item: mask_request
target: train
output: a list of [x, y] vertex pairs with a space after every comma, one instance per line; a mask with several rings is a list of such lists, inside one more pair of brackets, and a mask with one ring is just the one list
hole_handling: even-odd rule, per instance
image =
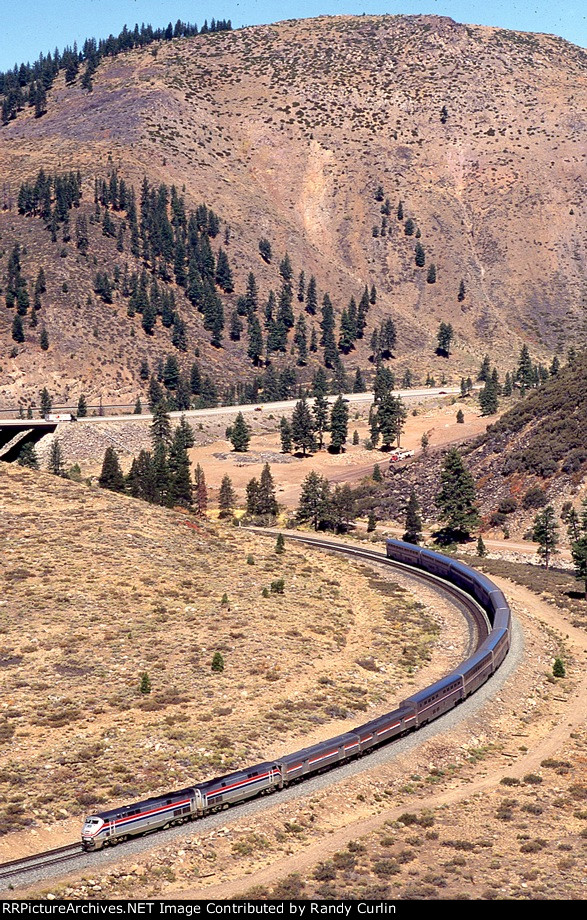
[[488, 635], [474, 653], [443, 678], [403, 700], [396, 709], [334, 737], [294, 752], [179, 790], [173, 791], [86, 817], [82, 830], [82, 846], [87, 851], [115, 845], [129, 838], [196, 819], [261, 795], [270, 793], [369, 752], [381, 745], [423, 726], [455, 707], [486, 682], [501, 665], [510, 648], [511, 628], [511, 612], [505, 596], [491, 580], [468, 565], [431, 550], [389, 538], [386, 542], [386, 555], [391, 560], [420, 570], [455, 585], [474, 599], [484, 612], [491, 627]]

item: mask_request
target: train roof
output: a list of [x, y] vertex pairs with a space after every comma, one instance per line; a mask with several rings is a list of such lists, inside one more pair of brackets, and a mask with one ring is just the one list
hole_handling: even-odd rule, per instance
[[322, 754], [327, 749], [333, 750], [348, 742], [356, 743], [359, 740], [355, 730], [352, 731], [347, 732], [335, 737], [300, 750], [296, 752], [282, 756], [278, 759], [282, 763], [288, 764], [305, 760], [318, 754]]
[[498, 628], [491, 631], [489, 635], [484, 641], [481, 648], [487, 650], [493, 650], [503, 638], [504, 635], [507, 635], [507, 628]]
[[486, 590], [488, 594], [499, 591], [496, 585], [483, 573], [469, 565], [459, 560], [452, 560], [451, 565], [452, 570], [473, 578], [477, 584], [482, 586]]
[[445, 680], [453, 679], [467, 672], [485, 659], [491, 656], [491, 650], [482, 646], [475, 653], [465, 660], [446, 676]]
[[412, 704], [418, 705], [436, 693], [442, 692], [445, 689], [452, 683], [460, 677], [459, 672], [453, 672], [436, 682], [402, 701], [402, 706]]
[[141, 809], [145, 807], [153, 806], [157, 803], [165, 802], [169, 800], [189, 798], [193, 796], [194, 792], [194, 786], [180, 790], [176, 790], [135, 802], [122, 805], [107, 811], [99, 812], [94, 812], [89, 816], [94, 816], [106, 820], [126, 812], [130, 809]]
[[397, 709], [376, 718], [355, 728], [354, 732], [361, 736], [366, 732], [377, 730], [383, 726], [403, 718], [408, 715], [412, 715], [414, 711], [414, 706], [402, 706]]
[[206, 793], [212, 787], [217, 787], [230, 782], [236, 781], [241, 778], [247, 777], [268, 771], [272, 768], [276, 768], [276, 761], [270, 761], [246, 767], [240, 770], [214, 778], [201, 783], [196, 784], [196, 788]]

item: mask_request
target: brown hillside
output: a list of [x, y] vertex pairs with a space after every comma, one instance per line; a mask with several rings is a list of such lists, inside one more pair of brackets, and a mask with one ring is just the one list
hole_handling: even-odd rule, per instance
[[[224, 297], [227, 320], [251, 270], [255, 272], [263, 305], [270, 288], [279, 288], [278, 261], [289, 251], [296, 281], [300, 269], [317, 278], [319, 299], [329, 290], [338, 316], [353, 294], [358, 300], [365, 284], [377, 284], [378, 302], [370, 311], [365, 336], [345, 362], [367, 369], [372, 328], [389, 312], [398, 323], [395, 369], [458, 377], [476, 370], [485, 351], [505, 367], [524, 341], [542, 358], [581, 332], [581, 278], [585, 268], [585, 229], [580, 222], [584, 199], [586, 72], [584, 51], [556, 37], [461, 25], [443, 17], [322, 17], [176, 40], [102, 62], [89, 96], [79, 82], [66, 88], [62, 74], [49, 94], [47, 114], [38, 120], [30, 108], [1, 130], [0, 169], [10, 188], [0, 220], [0, 269], [3, 275], [13, 242], [26, 245], [22, 268], [31, 289], [39, 264], [45, 267], [48, 288], [40, 317], [51, 339], [48, 352], [39, 349], [39, 328], [30, 331], [25, 317], [26, 340], [10, 358], [12, 311], [0, 299], [1, 404], [34, 398], [43, 384], [60, 398], [85, 393], [132, 400], [139, 390], [138, 366], [143, 356], [152, 361], [171, 350], [169, 333], [158, 324], [153, 338], [144, 335], [138, 317], [129, 318], [119, 293], [109, 307], [91, 293], [95, 271], [134, 261], [91, 225], [89, 256], [81, 257], [73, 241], [52, 243], [40, 220], [16, 214], [15, 201], [20, 181], [33, 179], [41, 166], [48, 172], [80, 169], [85, 184], [81, 210], [93, 212], [93, 180], [113, 168], [139, 191], [143, 176], [182, 189], [189, 210], [206, 200], [232, 232], [227, 249], [235, 277], [235, 293]], [[199, 344], [202, 368], [223, 383], [253, 374], [246, 338], [232, 344], [226, 327], [223, 350], [212, 349], [199, 317], [179, 290], [175, 293], [188, 328], [187, 366]], [[421, 233], [427, 267], [414, 265], [414, 237], [406, 236], [396, 214], [399, 199]], [[450, 321], [457, 332], [451, 360], [434, 356], [439, 321]], [[381, 225], [380, 205], [373, 194], [380, 183], [390, 201], [389, 234], [373, 237], [373, 227]], [[260, 237], [271, 240], [274, 256], [270, 266], [257, 253]], [[437, 283], [425, 283], [430, 262], [437, 266]], [[461, 278], [468, 291], [462, 304], [456, 299]]]
[[[564, 502], [570, 500], [577, 508], [584, 493], [587, 470], [587, 446], [585, 442], [587, 427], [587, 351], [578, 353], [559, 373], [537, 389], [530, 390], [524, 398], [517, 398], [510, 408], [476, 440], [463, 447], [462, 451], [476, 483], [478, 503], [482, 513], [484, 529], [504, 527], [514, 535], [521, 537], [528, 529], [538, 509], [551, 502], [559, 514]], [[440, 477], [447, 448], [421, 455], [409, 464], [390, 466], [384, 489], [377, 506], [380, 515], [402, 520], [411, 488], [415, 489], [424, 509], [427, 523], [435, 522], [438, 510], [435, 501], [440, 488]], [[561, 526], [562, 543], [566, 543], [566, 528]]]

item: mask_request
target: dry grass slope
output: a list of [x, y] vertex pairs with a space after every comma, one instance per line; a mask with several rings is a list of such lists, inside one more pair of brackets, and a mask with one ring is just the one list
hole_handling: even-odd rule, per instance
[[[327, 737], [333, 725], [355, 724], [365, 711], [384, 708], [428, 661], [439, 636], [441, 620], [398, 585], [342, 560], [289, 546], [285, 555], [274, 554], [274, 542], [230, 528], [215, 528], [182, 514], [3, 463], [0, 467], [1, 558], [0, 643], [0, 835], [26, 827], [49, 827], [65, 816], [79, 817], [99, 804], [126, 800], [214, 775], [277, 754], [310, 738]], [[279, 577], [285, 579], [285, 594], [261, 595]], [[224, 656], [225, 671], [213, 673], [210, 661], [217, 650]], [[139, 692], [140, 675], [148, 672], [153, 690], [145, 696]]]

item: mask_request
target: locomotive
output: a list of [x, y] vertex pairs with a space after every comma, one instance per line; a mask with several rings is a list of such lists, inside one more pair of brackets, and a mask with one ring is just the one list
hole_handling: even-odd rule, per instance
[[400, 702], [399, 707], [345, 733], [271, 761], [261, 763], [196, 785], [88, 816], [82, 828], [82, 847], [87, 850], [96, 850], [145, 833], [198, 818], [263, 794], [267, 794], [372, 750], [376, 747], [430, 722], [460, 703], [487, 681], [502, 663], [510, 648], [511, 614], [505, 596], [489, 578], [465, 564], [433, 551], [389, 538], [386, 542], [386, 554], [389, 559], [437, 576], [455, 585], [473, 598], [484, 611], [491, 625], [489, 635], [474, 653], [443, 678]]

